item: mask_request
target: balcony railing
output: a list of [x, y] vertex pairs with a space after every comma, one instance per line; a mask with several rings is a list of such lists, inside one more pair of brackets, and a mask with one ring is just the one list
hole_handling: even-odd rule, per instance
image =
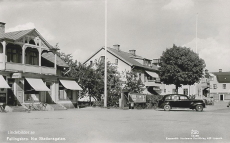
[[6, 62], [6, 70], [13, 71], [23, 72], [32, 73], [47, 74], [51, 74], [55, 75], [56, 73], [56, 69], [52, 67], [48, 67], [33, 65], [24, 64], [18, 63]]

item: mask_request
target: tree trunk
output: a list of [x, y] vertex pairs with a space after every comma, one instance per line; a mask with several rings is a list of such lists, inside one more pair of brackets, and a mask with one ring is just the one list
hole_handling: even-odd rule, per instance
[[178, 87], [180, 86], [176, 85], [176, 92], [178, 95]]

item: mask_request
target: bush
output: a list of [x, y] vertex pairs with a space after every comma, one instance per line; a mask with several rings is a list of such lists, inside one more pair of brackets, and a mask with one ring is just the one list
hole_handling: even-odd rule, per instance
[[100, 107], [102, 107], [104, 103], [103, 101], [94, 101], [92, 106], [95, 107], [95, 106]]

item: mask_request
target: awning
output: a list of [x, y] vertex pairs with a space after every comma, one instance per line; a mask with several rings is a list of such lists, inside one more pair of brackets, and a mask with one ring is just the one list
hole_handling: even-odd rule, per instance
[[1, 74], [0, 76], [0, 88], [10, 88], [10, 87], [6, 81], [5, 80], [3, 76]]
[[74, 90], [82, 90], [82, 89], [75, 81], [69, 80], [60, 80], [61, 84], [67, 89]]
[[146, 71], [147, 73], [148, 74], [153, 77], [155, 78], [159, 78], [158, 74], [154, 72]]
[[32, 86], [35, 91], [50, 91], [50, 89], [46, 86], [42, 80], [42, 79], [27, 78], [26, 79], [31, 86]]

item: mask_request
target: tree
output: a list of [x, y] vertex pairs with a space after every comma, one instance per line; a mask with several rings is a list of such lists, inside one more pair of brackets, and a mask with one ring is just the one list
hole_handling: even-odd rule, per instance
[[[86, 65], [76, 61], [73, 61], [72, 56], [71, 54], [59, 53], [58, 52], [58, 56], [60, 56], [62, 60], [63, 60], [69, 65], [69, 69], [68, 69], [64, 72], [66, 76], [70, 77], [75, 78], [78, 83], [82, 88], [83, 89], [81, 92], [81, 97], [85, 96], [88, 93], [90, 97], [94, 97], [93, 98], [100, 102], [101, 98], [101, 95], [104, 94], [104, 62], [103, 60], [97, 61], [96, 59], [92, 65]], [[108, 78], [107, 76], [108, 100], [108, 104], [113, 105], [117, 103], [120, 95], [121, 90], [120, 79], [120, 73], [118, 72], [116, 67], [114, 66], [109, 62], [107, 64], [107, 72]], [[90, 98], [90, 102], [91, 102], [91, 98]]]
[[142, 87], [144, 86], [140, 78], [138, 78], [138, 76], [136, 72], [132, 71], [131, 72], [127, 72], [125, 73], [126, 75], [126, 82], [124, 88], [125, 89], [129, 92], [140, 93], [142, 92]]
[[165, 84], [173, 84], [176, 86], [176, 90], [178, 93], [178, 87], [181, 87], [181, 85], [192, 85], [197, 82], [199, 81], [203, 74], [203, 70], [205, 67], [205, 63], [203, 59], [199, 58], [198, 54], [194, 53], [193, 51], [188, 48], [184, 47], [178, 47], [174, 44], [173, 47], [165, 50], [160, 58], [160, 63], [159, 74], [161, 81]]

